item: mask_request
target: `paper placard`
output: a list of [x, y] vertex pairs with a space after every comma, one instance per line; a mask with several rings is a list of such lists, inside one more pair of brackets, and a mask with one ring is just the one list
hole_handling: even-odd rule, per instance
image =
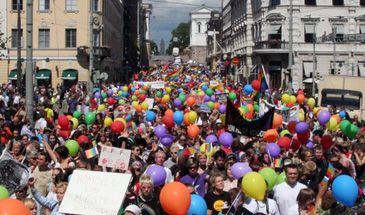
[[59, 213], [91, 215], [117, 215], [123, 201], [131, 179], [131, 174], [103, 172], [80, 170], [74, 170], [72, 175], [64, 197], [59, 209]]
[[146, 86], [144, 85], [151, 86], [151, 89], [161, 89], [165, 87], [165, 82], [163, 81], [155, 81], [151, 82], [134, 82], [134, 85], [138, 85], [140, 84]]
[[146, 98], [145, 101], [148, 105], [148, 108], [151, 109], [153, 108], [154, 100], [153, 98]]
[[102, 146], [98, 164], [100, 166], [104, 166], [112, 168], [116, 168], [122, 170], [127, 170], [128, 168], [129, 162], [130, 160], [131, 150], [118, 148], [114, 147]]
[[216, 94], [215, 96], [218, 102], [221, 103], [225, 103], [227, 100], [228, 93], [223, 93], [219, 94]]

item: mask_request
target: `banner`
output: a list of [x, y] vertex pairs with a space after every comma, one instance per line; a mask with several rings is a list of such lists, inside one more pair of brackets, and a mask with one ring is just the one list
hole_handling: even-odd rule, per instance
[[134, 84], [135, 86], [141, 84], [139, 85], [144, 85], [144, 86], [146, 85], [151, 87], [151, 89], [161, 89], [165, 87], [165, 82], [163, 81], [157, 81], [149, 82], [145, 82], [137, 81], [139, 82], [134, 82]]
[[250, 121], [243, 118], [240, 113], [238, 109], [235, 108], [233, 104], [229, 101], [227, 103], [226, 119], [226, 123], [227, 131], [228, 131], [235, 134], [249, 136], [257, 136], [263, 131], [265, 131], [272, 128], [273, 120], [275, 109], [276, 108], [271, 108], [263, 115], [257, 119]]
[[216, 94], [215, 96], [217, 100], [217, 102], [222, 103], [226, 103], [227, 99], [228, 93], [222, 93], [220, 94]]
[[131, 174], [103, 172], [80, 170], [74, 170], [68, 186], [58, 212], [66, 214], [76, 214], [99, 215], [106, 215], [117, 214], [124, 200], [126, 192], [130, 183], [131, 178]]
[[98, 166], [104, 166], [112, 168], [116, 168], [122, 170], [127, 170], [128, 168], [131, 152], [131, 150], [123, 149], [114, 147], [102, 146], [101, 152], [100, 154]]

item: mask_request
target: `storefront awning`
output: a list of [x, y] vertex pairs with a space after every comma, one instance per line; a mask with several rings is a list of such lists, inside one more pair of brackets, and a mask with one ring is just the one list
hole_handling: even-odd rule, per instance
[[17, 80], [17, 69], [14, 69], [10, 71], [8, 78], [10, 80]]
[[63, 80], [75, 80], [77, 79], [78, 71], [74, 69], [65, 69], [67, 70], [63, 70], [62, 77]]
[[35, 78], [38, 79], [50, 79], [51, 75], [51, 70], [47, 69], [40, 69], [36, 74]]

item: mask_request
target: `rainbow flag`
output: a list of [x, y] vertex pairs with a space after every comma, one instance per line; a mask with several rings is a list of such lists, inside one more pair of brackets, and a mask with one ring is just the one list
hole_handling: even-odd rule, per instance
[[210, 152], [214, 149], [213, 148], [212, 144], [209, 143], [205, 143], [204, 146], [204, 151], [202, 152], [208, 153], [206, 152]]
[[324, 185], [328, 184], [329, 178], [326, 176], [324, 176], [320, 184], [320, 186], [324, 186]]
[[187, 147], [183, 152], [183, 154], [186, 158], [187, 157], [191, 155], [193, 155], [198, 152], [197, 151], [195, 148], [191, 147]]
[[329, 179], [333, 179], [333, 178], [335, 174], [335, 169], [331, 163], [328, 163], [328, 167], [327, 170], [326, 175]]
[[281, 159], [275, 159], [274, 162], [274, 168], [282, 168], [283, 164], [283, 160]]
[[263, 93], [265, 92], [265, 90], [269, 89], [269, 85], [268, 85], [266, 76], [264, 67], [262, 64], [258, 75], [258, 80], [260, 83], [260, 92]]
[[85, 151], [85, 156], [86, 154], [87, 159], [90, 159], [98, 155], [98, 151], [96, 146], [90, 149]]

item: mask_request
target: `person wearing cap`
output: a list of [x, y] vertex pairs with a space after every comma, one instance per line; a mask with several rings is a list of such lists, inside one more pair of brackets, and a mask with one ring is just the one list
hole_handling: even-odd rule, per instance
[[128, 206], [127, 207], [124, 211], [124, 215], [141, 215], [142, 213], [141, 209], [136, 205], [133, 204]]

